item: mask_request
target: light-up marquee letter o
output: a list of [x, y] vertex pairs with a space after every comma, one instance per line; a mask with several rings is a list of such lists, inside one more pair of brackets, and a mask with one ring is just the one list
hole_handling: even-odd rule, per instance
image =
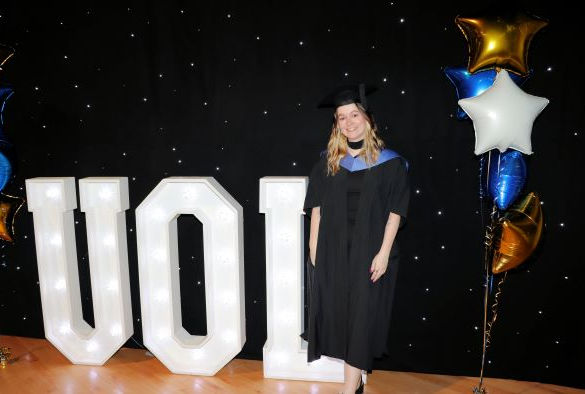
[[303, 204], [308, 179], [304, 177], [265, 177], [260, 179], [260, 212], [265, 214], [266, 248], [267, 322], [267, 339], [263, 351], [264, 377], [270, 378], [327, 381], [343, 382], [343, 365], [341, 361], [324, 357], [311, 363], [307, 362], [306, 342], [300, 337], [303, 327], [303, 284], [304, 250], [303, 246], [304, 230]]
[[95, 323], [95, 330], [83, 320], [79, 283], [73, 214], [76, 205], [75, 179], [71, 177], [56, 178], [34, 178], [26, 180], [26, 189], [29, 209], [33, 214], [38, 269], [45, 335], [48, 340], [74, 364], [102, 365], [132, 336], [133, 330], [127, 255], [125, 212], [129, 205], [127, 178], [84, 178], [79, 181], [81, 209], [86, 215], [88, 247]]
[[[162, 180], [136, 210], [137, 237], [143, 334], [144, 344], [165, 366], [175, 373], [205, 375], [213, 375], [241, 351], [245, 340], [244, 266], [243, 259], [243, 219], [242, 208], [217, 181], [209, 177], [171, 177]], [[207, 336], [190, 335], [182, 325], [181, 313], [177, 232], [177, 217], [182, 214], [192, 214], [203, 223], [205, 288], [207, 319]]]

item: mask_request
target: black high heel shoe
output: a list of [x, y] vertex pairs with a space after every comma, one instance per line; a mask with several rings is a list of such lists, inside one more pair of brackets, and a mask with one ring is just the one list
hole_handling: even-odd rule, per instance
[[363, 394], [364, 390], [364, 383], [362, 378], [360, 375], [360, 384], [358, 388], [356, 389], [355, 394]]

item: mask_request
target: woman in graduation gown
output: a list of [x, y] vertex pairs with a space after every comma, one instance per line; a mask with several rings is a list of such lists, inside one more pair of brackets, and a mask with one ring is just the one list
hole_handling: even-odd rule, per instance
[[344, 360], [344, 393], [363, 393], [362, 370], [371, 371], [374, 358], [388, 353], [387, 341], [399, 255], [395, 240], [399, 228], [406, 217], [409, 199], [409, 188], [407, 176], [407, 162], [395, 152], [384, 148], [384, 144], [377, 134], [377, 129], [366, 102], [366, 96], [376, 88], [361, 85], [340, 87], [325, 98], [319, 107], [334, 107], [334, 120], [327, 149], [312, 170], [304, 205], [305, 212], [311, 215], [309, 248], [310, 252], [310, 293], [309, 324], [306, 336], [308, 340], [308, 362], [315, 360], [323, 355]]

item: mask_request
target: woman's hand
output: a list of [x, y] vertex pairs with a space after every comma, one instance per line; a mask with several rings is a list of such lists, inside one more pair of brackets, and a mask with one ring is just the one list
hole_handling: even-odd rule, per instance
[[309, 256], [312, 263], [315, 267], [316, 253], [318, 242], [318, 237], [320, 222], [320, 207], [313, 207], [311, 213], [310, 229], [309, 250]]
[[372, 282], [375, 282], [386, 272], [390, 254], [399, 225], [400, 221], [400, 216], [394, 212], [390, 212], [385, 228], [383, 241], [379, 252], [373, 259], [372, 264], [370, 269]]
[[371, 281], [375, 283], [386, 271], [388, 265], [389, 255], [382, 252], [379, 252], [373, 259], [372, 264], [370, 269], [371, 277]]

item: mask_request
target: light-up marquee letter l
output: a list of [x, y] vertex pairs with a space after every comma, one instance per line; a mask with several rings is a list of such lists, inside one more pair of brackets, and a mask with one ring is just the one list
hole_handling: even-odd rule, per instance
[[[174, 373], [205, 375], [213, 375], [241, 351], [245, 340], [245, 324], [243, 240], [243, 219], [242, 208], [217, 181], [209, 177], [171, 177], [162, 180], [136, 210], [140, 289], [144, 345], [166, 366]], [[177, 232], [177, 217], [181, 214], [192, 214], [202, 222], [203, 226], [205, 287], [207, 319], [207, 336], [190, 335], [182, 325]]]
[[47, 339], [74, 364], [103, 365], [133, 334], [127, 251], [125, 212], [129, 205], [127, 178], [84, 178], [79, 181], [81, 211], [85, 212], [95, 325], [95, 330], [83, 320], [81, 304], [73, 214], [76, 204], [75, 180], [71, 177], [59, 178], [34, 178], [25, 180], [29, 211], [33, 212], [35, 239], [45, 334]]
[[300, 336], [303, 329], [303, 270], [304, 264], [303, 249], [304, 228], [303, 205], [307, 182], [307, 177], [262, 177], [260, 181], [260, 212], [265, 214], [266, 248], [267, 318], [267, 339], [263, 351], [264, 378], [273, 378], [343, 382], [343, 362], [324, 357], [309, 364], [307, 360], [306, 343]]

